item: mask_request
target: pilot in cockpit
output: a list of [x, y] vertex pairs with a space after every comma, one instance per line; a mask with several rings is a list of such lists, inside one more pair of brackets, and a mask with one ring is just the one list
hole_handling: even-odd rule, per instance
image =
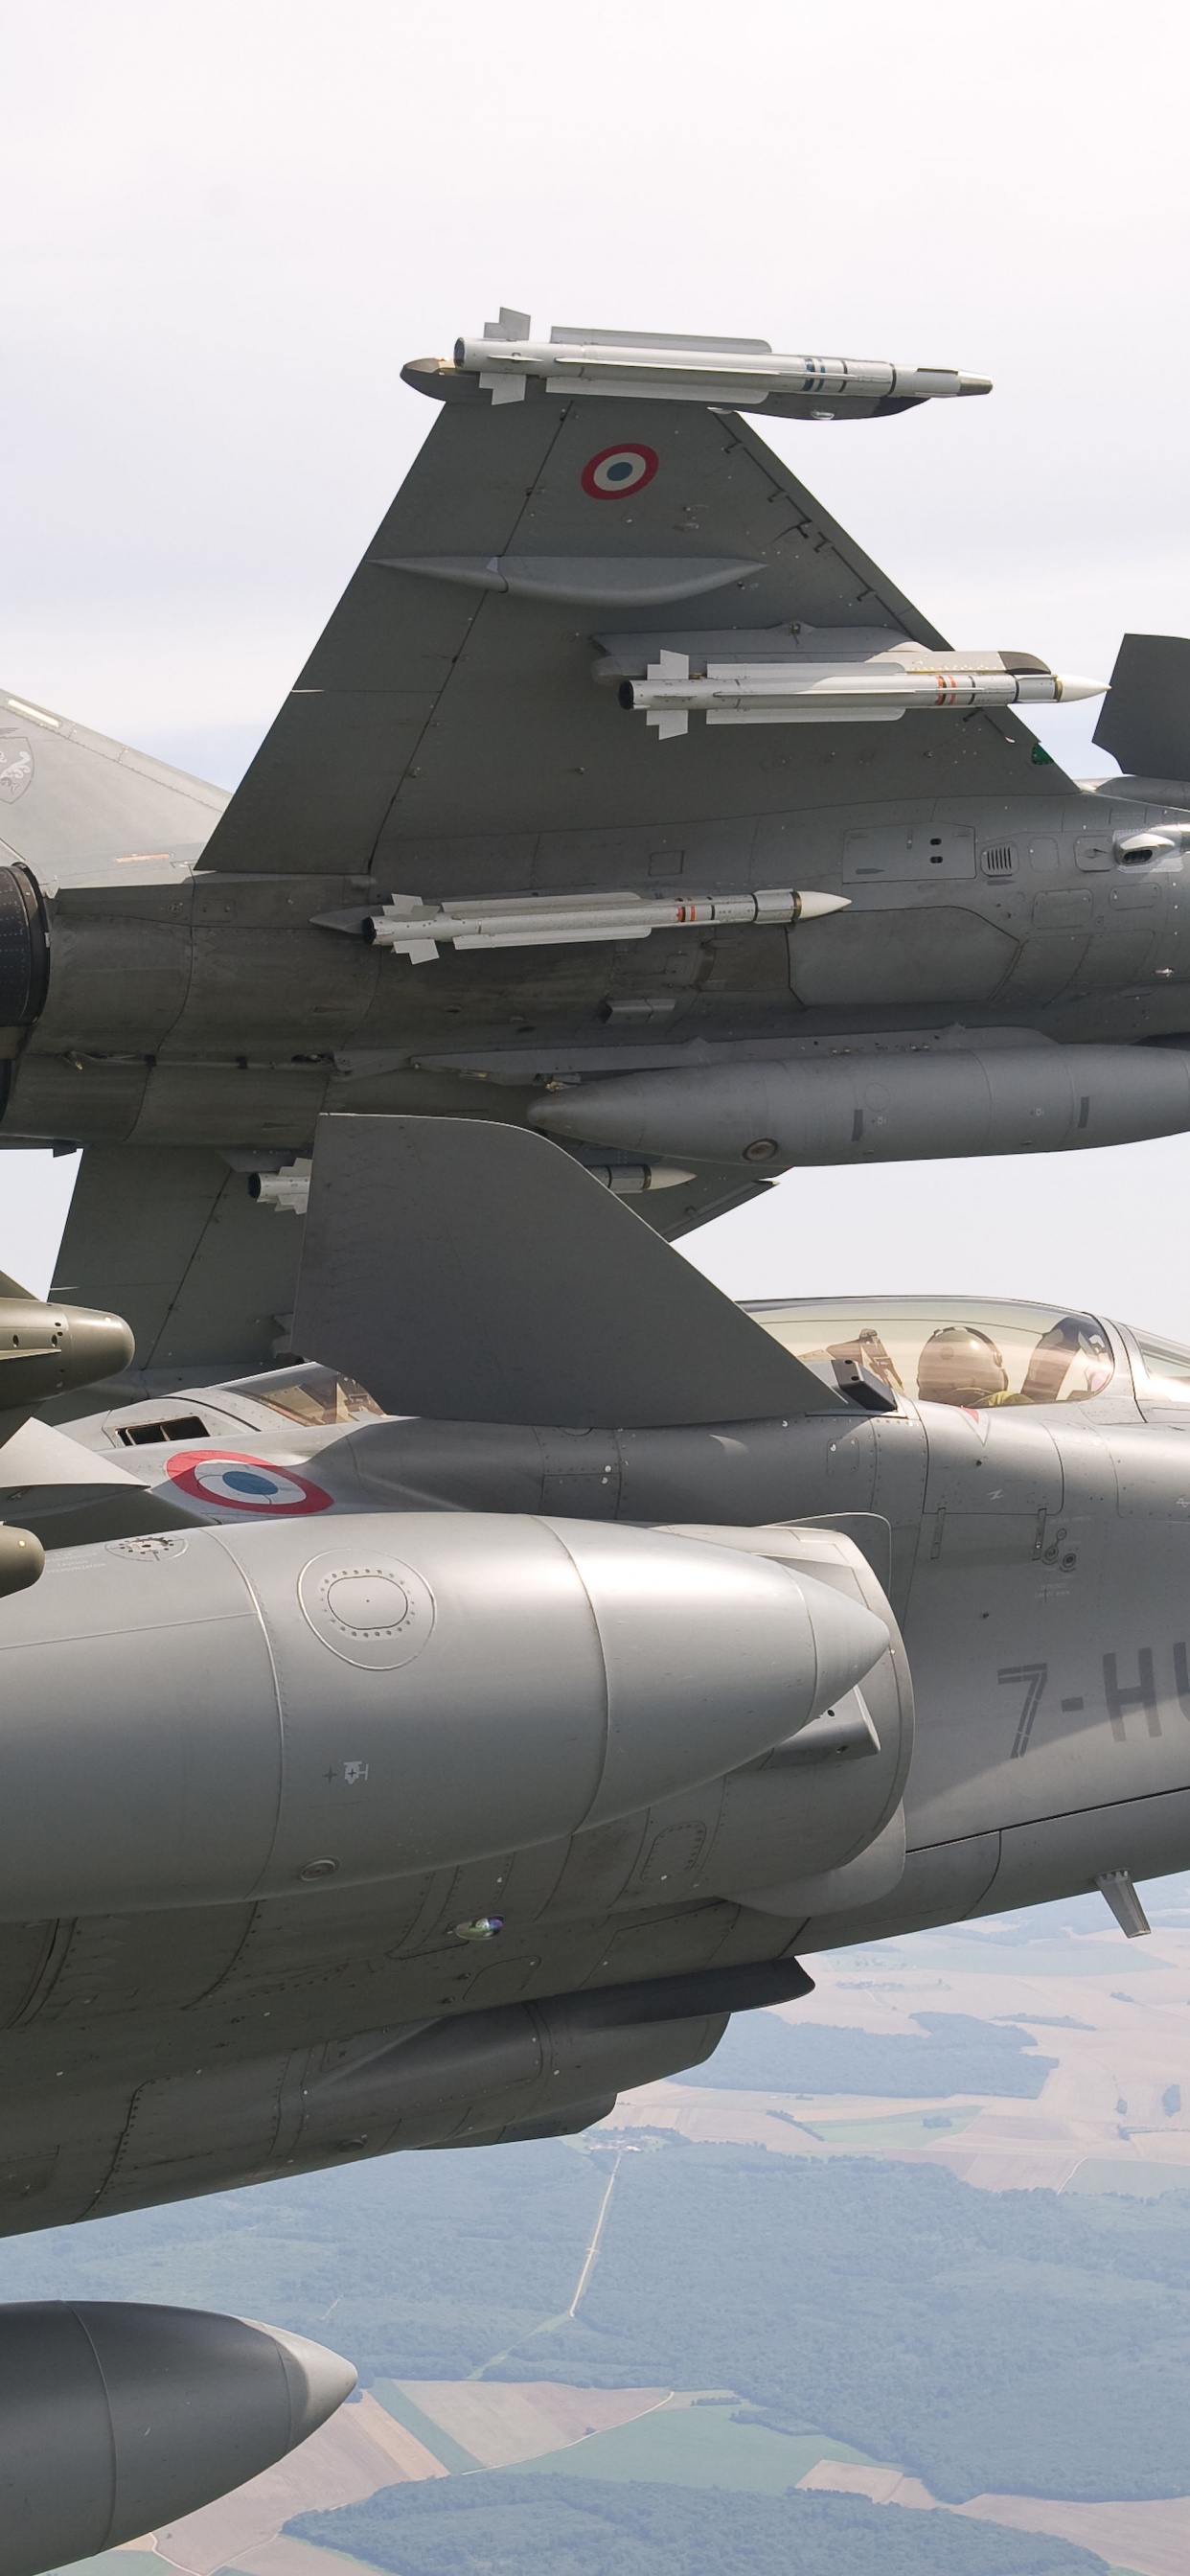
[[938, 1327], [925, 1343], [918, 1360], [917, 1393], [919, 1400], [972, 1409], [1015, 1401], [1008, 1393], [1008, 1379], [1000, 1351], [989, 1335], [976, 1328], [956, 1323]]
[[1101, 1391], [1114, 1373], [1111, 1350], [1101, 1326], [1094, 1317], [1072, 1313], [1060, 1317], [1035, 1343], [1019, 1391], [1011, 1391], [1001, 1352], [989, 1334], [971, 1325], [950, 1324], [937, 1328], [924, 1345], [918, 1361], [917, 1392], [919, 1400], [977, 1409], [1082, 1400]]

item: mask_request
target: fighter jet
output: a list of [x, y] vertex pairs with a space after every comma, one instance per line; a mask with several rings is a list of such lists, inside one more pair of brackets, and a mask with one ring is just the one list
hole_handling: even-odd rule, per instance
[[[4, 1605], [6, 1791], [0, 1884], [22, 2013], [5, 2040], [12, 2155], [54, 2154], [37, 2217], [61, 2219], [396, 2146], [579, 2126], [641, 2067], [694, 2062], [733, 2003], [800, 1988], [791, 1954], [1103, 1884], [1109, 1895], [1184, 1860], [1190, 1819], [1190, 1643], [1176, 1634], [1189, 1538], [1183, 1455], [1190, 1360], [1086, 1314], [942, 1300], [739, 1310], [547, 1140], [489, 1122], [332, 1117], [320, 1128], [295, 1328], [312, 1361], [237, 1387], [195, 1389], [190, 1417], [136, 1404], [58, 1430], [92, 1470], [97, 1541], [54, 1546], [39, 1580]], [[118, 1535], [128, 1485], [175, 1504], [156, 1531]]]
[[1181, 889], [1190, 830], [1190, 642], [1126, 637], [1096, 736], [1133, 775], [1080, 787], [1028, 732], [1028, 708], [1098, 687], [1013, 647], [951, 647], [762, 441], [745, 413], [840, 425], [940, 400], [986, 394], [986, 381], [948, 370], [777, 356], [761, 342], [562, 329], [535, 340], [526, 315], [506, 311], [447, 358], [410, 363], [405, 383], [438, 407], [429, 437], [240, 787], [226, 797], [20, 697], [0, 693], [0, 1009], [7, 1097], [0, 1142], [84, 1147], [61, 1286], [132, 1321], [144, 1392], [265, 1368], [287, 1351], [310, 1145], [320, 1113], [416, 1112], [539, 1126], [671, 1237], [804, 1163], [1086, 1148], [1190, 1127], [1190, 1046]]
[[[812, 1953], [1098, 1887], [1127, 1935], [1148, 1929], [1134, 1881], [1185, 1864], [1190, 1838], [1187, 1430], [1190, 1356], [1085, 1313], [946, 1298], [735, 1307], [553, 1140], [492, 1120], [331, 1115], [318, 1123], [292, 1336], [305, 1357], [271, 1373], [80, 1408], [129, 1341], [116, 1319], [48, 1317], [78, 1347], [73, 1392], [51, 1353], [42, 1380], [9, 1390], [26, 1416], [0, 1448], [3, 1795], [0, 1799], [0, 2233], [63, 2223], [398, 2150], [558, 2137], [600, 2120], [621, 2090], [702, 2062], [736, 2010], [805, 1994]], [[166, 2310], [0, 2310], [0, 2476], [18, 2505], [0, 2539], [0, 2576], [27, 2576], [171, 2518], [278, 2456], [348, 2393], [350, 2365], [268, 2330]]]

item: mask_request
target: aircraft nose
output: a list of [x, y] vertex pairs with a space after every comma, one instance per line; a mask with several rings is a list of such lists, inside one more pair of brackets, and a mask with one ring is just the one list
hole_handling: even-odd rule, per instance
[[135, 1341], [130, 1326], [120, 1317], [92, 1310], [71, 1308], [63, 1310], [68, 1324], [62, 1346], [64, 1369], [62, 1382], [64, 1389], [73, 1389], [118, 1374], [131, 1363], [135, 1355]]

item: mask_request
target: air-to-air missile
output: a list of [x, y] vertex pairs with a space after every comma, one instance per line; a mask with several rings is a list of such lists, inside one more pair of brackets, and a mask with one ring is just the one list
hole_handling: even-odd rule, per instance
[[[486, 324], [482, 336], [460, 336], [454, 347], [454, 368], [475, 378], [496, 405], [524, 401], [530, 379], [557, 396], [636, 397], [717, 405], [816, 420], [892, 413], [934, 399], [988, 394], [991, 380], [948, 369], [775, 353], [765, 341], [555, 327], [548, 341], [533, 341], [529, 315], [502, 307], [497, 322]], [[606, 489], [614, 493], [617, 484], [609, 473]]]
[[534, 337], [528, 316], [505, 309], [485, 330], [403, 372], [439, 417], [296, 684], [232, 799], [18, 695], [0, 695], [0, 1145], [85, 1149], [62, 1275], [78, 1297], [128, 1311], [146, 1387], [194, 1360], [188, 1300], [205, 1311], [210, 1375], [269, 1365], [292, 1309], [297, 1240], [270, 1212], [297, 1203], [319, 1115], [354, 1112], [537, 1118], [671, 1236], [756, 1193], [784, 1162], [1078, 1148], [1190, 1128], [1185, 872], [1190, 841], [1190, 643], [1126, 637], [1095, 737], [1130, 774], [1080, 785], [1027, 731], [1028, 707], [1094, 691], [1028, 651], [952, 649], [762, 442], [747, 412], [803, 423], [870, 419], [989, 388], [958, 370], [776, 354], [762, 341], [565, 327]]
[[861, 660], [785, 656], [750, 659], [737, 638], [730, 659], [715, 659], [712, 651], [704, 651], [705, 672], [691, 672], [691, 654], [661, 648], [642, 678], [621, 678], [617, 694], [622, 709], [642, 712], [663, 738], [686, 735], [690, 713], [703, 714], [707, 725], [851, 723], [900, 720], [907, 712], [968, 712], [1021, 704], [1050, 704], [1104, 695], [1106, 684], [1053, 673], [1033, 656], [995, 652], [956, 654], [889, 649]]

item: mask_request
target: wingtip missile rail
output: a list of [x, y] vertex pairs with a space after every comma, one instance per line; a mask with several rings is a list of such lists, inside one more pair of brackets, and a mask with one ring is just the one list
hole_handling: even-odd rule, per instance
[[949, 368], [778, 353], [765, 341], [555, 326], [548, 340], [533, 340], [529, 315], [502, 307], [497, 322], [485, 324], [482, 336], [461, 335], [454, 344], [453, 369], [475, 377], [496, 406], [524, 400], [530, 379], [563, 398], [585, 395], [693, 402], [820, 420], [888, 415], [930, 400], [986, 394], [991, 380]]

